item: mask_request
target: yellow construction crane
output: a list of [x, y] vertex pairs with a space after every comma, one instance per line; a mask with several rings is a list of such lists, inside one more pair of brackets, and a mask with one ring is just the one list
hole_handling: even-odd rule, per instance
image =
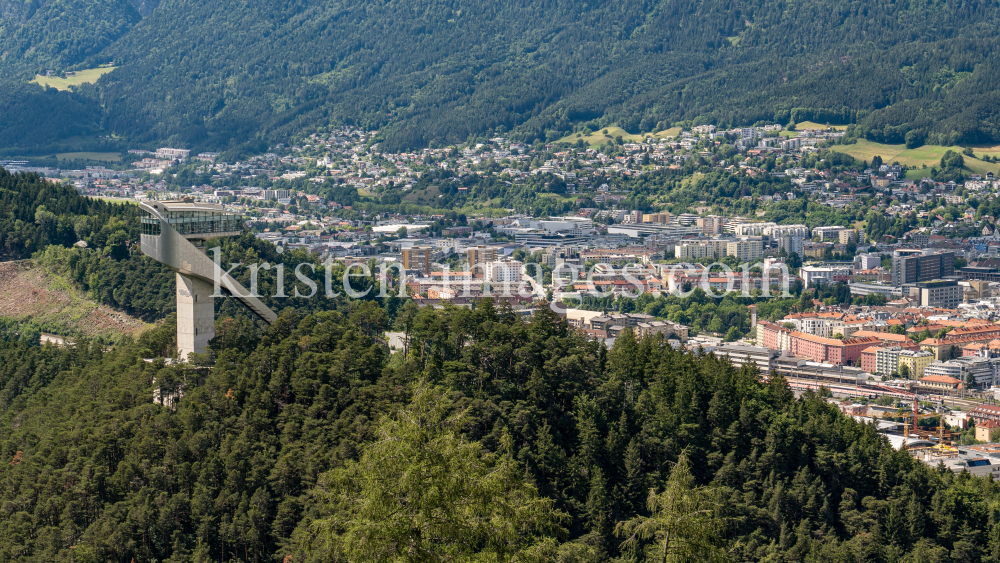
[[[920, 416], [931, 416], [935, 413], [929, 413], [921, 415], [918, 410], [919, 407], [916, 395], [913, 402], [912, 413], [904, 413], [901, 409], [897, 411], [899, 416], [903, 418], [904, 426], [904, 439], [909, 437], [911, 426], [908, 420], [912, 417], [913, 421], [912, 426], [912, 432], [915, 436], [919, 436], [920, 431], [918, 423]], [[938, 443], [934, 447], [938, 449], [953, 450], [950, 446], [945, 444], [945, 435], [944, 412], [937, 413], [939, 418], [938, 431]]]

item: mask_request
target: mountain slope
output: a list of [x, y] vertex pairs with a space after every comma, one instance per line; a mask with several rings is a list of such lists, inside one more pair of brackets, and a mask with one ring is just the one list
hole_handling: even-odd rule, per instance
[[41, 147], [50, 147], [101, 133], [102, 109], [95, 99], [68, 92], [44, 91], [40, 86], [26, 83], [37, 74], [49, 70], [60, 71], [74, 68], [88, 58], [95, 57], [129, 31], [142, 18], [128, 0], [0, 0], [0, 148], [15, 149], [7, 152], [22, 153]]
[[[103, 82], [102, 92], [116, 92], [101, 99], [109, 108], [109, 130], [160, 138], [176, 134], [195, 142], [203, 138], [259, 131], [285, 133], [316, 119], [356, 119], [370, 126], [409, 121], [420, 123], [413, 142], [450, 137], [463, 140], [471, 132], [502, 125], [510, 129], [605, 72], [606, 64], [630, 51], [631, 37], [641, 25], [659, 26], [660, 13], [646, 13], [644, 5], [606, 2], [592, 4], [525, 2], [503, 4], [399, 1], [318, 3], [303, 0], [276, 5], [188, 6], [184, 1], [165, 4], [109, 52], [126, 64]], [[689, 32], [660, 34], [680, 46]], [[161, 37], [154, 48], [144, 31], [155, 28]], [[687, 53], [705, 49], [692, 45]]]
[[[80, 59], [82, 66], [113, 60], [121, 67], [82, 91], [100, 103], [103, 131], [141, 141], [221, 148], [253, 140], [276, 140], [317, 125], [345, 122], [386, 129], [386, 149], [465, 139], [471, 133], [514, 130], [527, 140], [553, 138], [576, 122], [599, 119], [634, 132], [699, 118], [729, 126], [798, 118], [858, 123], [862, 133], [877, 141], [902, 142], [910, 132], [912, 142], [1000, 141], [995, 27], [1000, 21], [1000, 5], [943, 0], [849, 3], [809, 0], [790, 4], [777, 0], [755, 0], [750, 2], [670, 0], [569, 2], [553, 0], [517, 0], [499, 3], [476, 0], [380, 0], [375, 2], [295, 0], [274, 3], [165, 1], [152, 10], [144, 3], [140, 7], [148, 16], [100, 51]], [[125, 0], [116, 0], [120, 12], [138, 14]], [[0, 146], [18, 137], [0, 129]]]
[[56, 0], [42, 1], [0, 0], [0, 63], [6, 71], [32, 74], [47, 69], [60, 69], [73, 65], [99, 53], [124, 35], [141, 19], [139, 12], [126, 0]]

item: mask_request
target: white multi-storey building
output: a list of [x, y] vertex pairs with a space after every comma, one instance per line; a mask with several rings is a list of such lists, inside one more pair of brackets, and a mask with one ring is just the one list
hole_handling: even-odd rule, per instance
[[728, 244], [733, 241], [712, 239], [704, 241], [692, 242], [686, 242], [675, 246], [675, 258], [693, 259], [708, 258], [718, 258], [727, 254]]
[[697, 219], [696, 224], [702, 228], [702, 233], [707, 236], [710, 236], [722, 234], [725, 222], [725, 219], [719, 216], [709, 215], [709, 216]]
[[764, 227], [761, 233], [776, 239], [787, 236], [790, 237], [800, 237], [807, 238], [809, 235], [809, 229], [805, 225], [799, 224], [793, 225], [776, 225]]
[[808, 288], [814, 286], [818, 283], [834, 283], [838, 281], [849, 281], [849, 278], [853, 271], [851, 267], [801, 266], [799, 274], [804, 283], [804, 287]]
[[797, 253], [795, 254], [802, 254], [805, 238], [800, 236], [783, 236], [777, 239], [777, 243], [778, 247], [784, 249], [787, 254]]
[[739, 261], [752, 262], [763, 258], [763, 242], [760, 240], [742, 240], [736, 241], [728, 242], [726, 246], [726, 255], [736, 257]]
[[876, 268], [881, 265], [881, 256], [876, 254], [865, 254], [856, 256], [854, 260], [860, 270], [868, 270]]
[[823, 241], [830, 240], [834, 240], [840, 242], [840, 235], [841, 231], [850, 230], [842, 226], [823, 226], [813, 229], [813, 235]]
[[733, 233], [738, 236], [758, 236], [768, 234], [764, 231], [778, 226], [772, 222], [752, 222], [748, 223], [740, 223], [733, 226]]
[[154, 155], [158, 158], [173, 160], [178, 160], [187, 158], [190, 154], [190, 150], [185, 149], [163, 148], [159, 148]]
[[809, 316], [801, 318], [792, 318], [781, 321], [783, 324], [787, 322], [793, 324], [798, 332], [829, 338], [838, 333], [842, 334], [844, 323], [842, 320], [823, 317], [814, 317]]
[[643, 215], [641, 211], [633, 210], [623, 214], [621, 221], [624, 224], [637, 224], [642, 223]]
[[522, 274], [524, 267], [523, 262], [513, 260], [511, 261], [498, 261], [490, 263], [486, 270], [486, 280], [494, 284], [514, 284], [519, 283], [522, 279]]

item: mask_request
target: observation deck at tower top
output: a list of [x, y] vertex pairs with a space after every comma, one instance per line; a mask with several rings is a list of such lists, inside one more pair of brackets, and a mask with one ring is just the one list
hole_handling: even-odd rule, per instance
[[[226, 211], [222, 205], [201, 203], [179, 200], [163, 201], [147, 202], [143, 205], [154, 210], [180, 235], [189, 240], [202, 240], [239, 235], [243, 229], [241, 215]], [[159, 235], [161, 228], [160, 219], [154, 216], [145, 208], [141, 219], [143, 235]]]

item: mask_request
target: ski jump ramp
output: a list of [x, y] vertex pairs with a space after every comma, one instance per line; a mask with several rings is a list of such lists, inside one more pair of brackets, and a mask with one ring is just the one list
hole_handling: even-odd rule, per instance
[[239, 235], [242, 231], [241, 216], [226, 211], [222, 205], [198, 203], [185, 201], [156, 201], [139, 203], [143, 212], [141, 242], [142, 252], [176, 272], [177, 324], [177, 345], [179, 358], [185, 361], [190, 353], [204, 353], [209, 342], [215, 335], [214, 296], [231, 295], [259, 319], [269, 324], [277, 320], [277, 315], [216, 264], [204, 251], [204, 241], [211, 239]]

